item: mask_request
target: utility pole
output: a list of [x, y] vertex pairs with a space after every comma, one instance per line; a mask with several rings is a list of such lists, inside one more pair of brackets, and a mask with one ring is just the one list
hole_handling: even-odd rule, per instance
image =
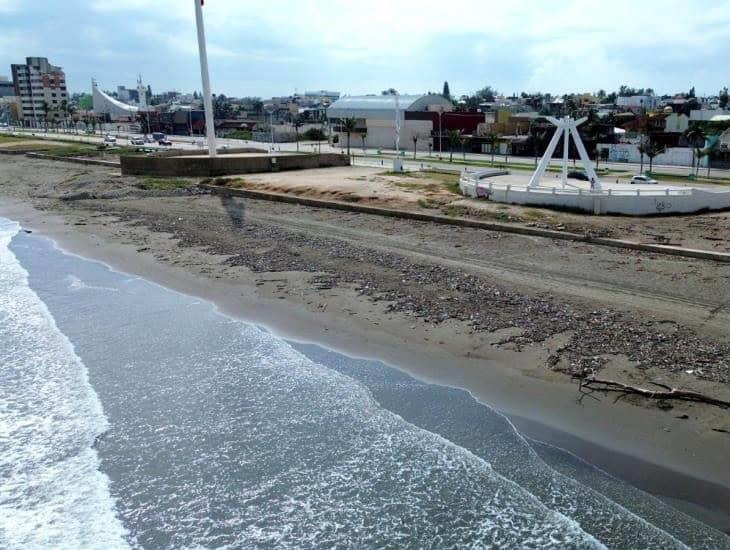
[[193, 0], [195, 8], [200, 61], [204, 103], [207, 142], [208, 140], [209, 157], [217, 157], [217, 150], [212, 102], [208, 66], [204, 24], [202, 10], [204, 0]]
[[393, 90], [395, 98], [395, 157], [393, 163], [393, 171], [398, 172], [403, 171], [403, 164], [400, 155], [400, 144], [401, 122], [401, 116], [399, 96], [397, 91]]

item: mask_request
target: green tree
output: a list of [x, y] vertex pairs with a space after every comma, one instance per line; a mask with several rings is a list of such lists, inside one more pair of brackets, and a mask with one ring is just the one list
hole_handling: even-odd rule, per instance
[[495, 147], [499, 141], [499, 137], [497, 133], [492, 132], [486, 135], [486, 141], [490, 146], [491, 156], [491, 160], [493, 164], [495, 161]]
[[466, 153], [465, 149], [467, 144], [471, 141], [471, 136], [464, 134], [460, 137], [460, 138], [459, 142], [461, 146], [462, 156], [463, 156], [463, 160], [466, 160]]
[[712, 145], [704, 150], [705, 154], [708, 158], [707, 171], [707, 177], [710, 177], [712, 157], [713, 157], [717, 149], [719, 141], [715, 141]]
[[448, 81], [444, 81], [442, 95], [445, 98], [450, 100], [451, 98], [450, 90], [449, 86]]
[[351, 117], [343, 120], [341, 124], [342, 130], [346, 134], [347, 138], [347, 151], [348, 157], [350, 154], [350, 145], [351, 135], [357, 127], [357, 118]]
[[295, 129], [296, 149], [299, 153], [299, 129], [302, 125], [303, 121], [301, 116], [297, 114], [292, 116], [292, 124]]
[[[698, 153], [704, 145], [706, 140], [705, 134], [701, 127], [696, 125], [689, 128], [685, 131], [684, 135], [693, 151], [692, 168], [695, 173], [699, 171]], [[697, 166], [695, 171], [695, 165]]]
[[640, 156], [640, 174], [643, 174], [644, 158], [648, 151], [649, 145], [648, 141], [641, 140], [639, 144], [638, 149]]
[[448, 139], [450, 147], [450, 157], [449, 162], [453, 162], [453, 155], [454, 149], [461, 141], [462, 136], [460, 130], [450, 130], [448, 134]]
[[220, 94], [213, 97], [213, 110], [215, 119], [227, 119], [232, 117], [233, 113], [233, 108], [230, 100], [224, 94]]
[[651, 173], [653, 169], [653, 161], [656, 156], [665, 152], [666, 148], [660, 144], [652, 140], [650, 140], [646, 148], [645, 153], [649, 160], [649, 173]]

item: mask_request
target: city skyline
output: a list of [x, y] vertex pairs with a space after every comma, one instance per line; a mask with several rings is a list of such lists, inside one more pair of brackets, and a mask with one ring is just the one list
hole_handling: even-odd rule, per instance
[[[621, 84], [653, 88], [659, 93], [673, 93], [695, 87], [699, 95], [714, 94], [729, 82], [721, 46], [730, 42], [730, 2], [663, 2], [660, 8], [621, 1], [612, 3], [563, 1], [544, 6], [522, 0], [497, 12], [470, 0], [444, 15], [443, 5], [434, 2], [400, 3], [393, 7], [382, 1], [348, 5], [327, 1], [247, 8], [231, 0], [207, 0], [205, 10], [213, 91], [229, 95], [266, 97], [310, 89], [335, 89], [347, 94], [372, 93], [391, 86], [403, 92], [439, 91], [445, 79], [455, 95], [468, 94], [488, 84], [505, 94], [539, 91], [557, 94], [617, 89]], [[90, 92], [92, 76], [107, 90], [134, 83], [138, 74], [157, 91], [192, 91], [200, 89], [192, 4], [173, 0], [116, 2], [107, 0], [23, 3], [17, 0], [0, 0], [0, 11], [6, 26], [0, 41], [0, 74], [9, 73], [9, 64], [22, 62], [27, 56], [49, 56], [65, 70], [71, 92]]]

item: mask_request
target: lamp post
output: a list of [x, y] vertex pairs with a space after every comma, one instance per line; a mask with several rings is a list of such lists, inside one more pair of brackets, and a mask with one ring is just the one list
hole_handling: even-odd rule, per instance
[[274, 131], [273, 118], [275, 109], [272, 105], [272, 107], [269, 111], [270, 119], [270, 130], [271, 150], [273, 153], [274, 147]]
[[397, 91], [393, 90], [395, 97], [395, 157], [393, 163], [393, 172], [399, 172], [403, 170], [403, 164], [400, 158], [400, 143], [401, 121], [401, 117], [399, 96]]
[[439, 157], [441, 157], [442, 153], [442, 117], [444, 110], [443, 106], [439, 106], [439, 111], [438, 109], [439, 117]]
[[195, 8], [198, 40], [204, 103], [207, 142], [208, 140], [209, 157], [216, 157], [217, 153], [213, 111], [207, 58], [207, 54], [204, 25], [202, 10], [203, 0], [193, 0]]

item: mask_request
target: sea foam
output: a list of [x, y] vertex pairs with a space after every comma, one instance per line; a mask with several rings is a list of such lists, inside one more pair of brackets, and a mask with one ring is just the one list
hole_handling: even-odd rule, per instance
[[0, 219], [0, 480], [0, 548], [128, 548], [127, 533], [115, 513], [114, 501], [110, 495], [109, 480], [99, 469], [99, 458], [93, 446], [95, 441], [108, 427], [100, 402], [88, 380], [86, 368], [74, 351], [72, 344], [58, 328], [45, 305], [28, 285], [28, 275], [9, 248], [10, 241], [19, 230], [18, 224]]

